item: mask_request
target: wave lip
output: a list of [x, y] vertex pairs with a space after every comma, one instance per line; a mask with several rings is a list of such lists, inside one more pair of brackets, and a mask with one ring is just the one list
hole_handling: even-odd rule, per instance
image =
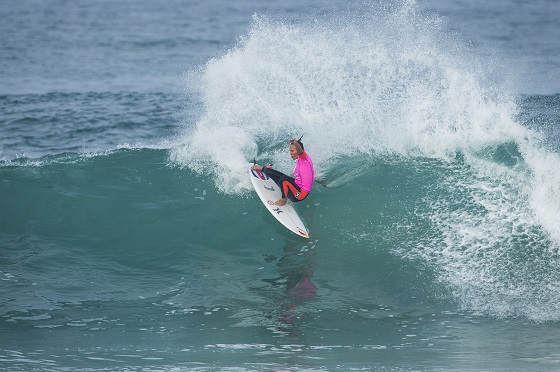
[[196, 124], [187, 128], [172, 154], [172, 161], [199, 172], [211, 172], [214, 167], [222, 169], [215, 177], [217, 188], [225, 192], [239, 192], [248, 186], [238, 164], [257, 155], [289, 168], [289, 162], [285, 160], [285, 142], [291, 137], [305, 134], [306, 144], [319, 170], [327, 173], [335, 167], [338, 160], [366, 155], [395, 155], [453, 158], [458, 149], [476, 148], [490, 144], [522, 140], [531, 134], [514, 120], [517, 110], [513, 97], [491, 81], [498, 80], [457, 37], [443, 30], [443, 19], [425, 14], [414, 3], [406, 2], [400, 7], [373, 7], [360, 14], [349, 11], [338, 17], [288, 23], [255, 16], [251, 29], [236, 46], [222, 56], [209, 61], [202, 71], [199, 84], [204, 108], [204, 112]]

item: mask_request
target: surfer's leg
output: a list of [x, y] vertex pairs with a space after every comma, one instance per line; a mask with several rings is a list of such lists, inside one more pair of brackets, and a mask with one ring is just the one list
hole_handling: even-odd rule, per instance
[[305, 190], [301, 190], [299, 186], [295, 183], [295, 179], [289, 176], [270, 167], [263, 167], [262, 172], [272, 179], [280, 188], [282, 193], [282, 199], [289, 199], [294, 202], [302, 201], [308, 194]]
[[287, 178], [282, 179], [282, 184], [281, 188], [283, 197], [287, 196], [292, 202], [298, 202], [304, 200], [308, 195], [310, 193], [302, 189], [296, 184], [294, 179], [290, 177], [285, 177]]
[[273, 169], [273, 168], [265, 166], [263, 166], [262, 171], [262, 173], [266, 175], [272, 179], [279, 187], [281, 187], [281, 183], [280, 179], [287, 176], [283, 173]]
[[305, 191], [300, 189], [300, 187], [295, 183], [295, 179], [291, 177], [285, 176], [280, 179], [281, 184], [282, 198], [289, 198], [293, 202], [297, 202], [302, 200], [309, 194]]

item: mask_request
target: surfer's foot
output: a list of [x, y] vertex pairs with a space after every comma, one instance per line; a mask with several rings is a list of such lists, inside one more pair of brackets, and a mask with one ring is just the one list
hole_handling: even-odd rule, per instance
[[254, 170], [258, 171], [262, 171], [262, 169], [263, 167], [256, 164], [252, 166], [251, 169]]
[[275, 205], [282, 206], [286, 204], [287, 200], [287, 199], [282, 198], [275, 202]]

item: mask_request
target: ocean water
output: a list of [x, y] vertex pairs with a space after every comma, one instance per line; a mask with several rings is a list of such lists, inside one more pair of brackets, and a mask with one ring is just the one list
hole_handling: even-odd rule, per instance
[[[62, 1], [21, 0], [0, 2], [0, 370], [14, 371], [183, 370], [208, 371], [387, 371], [490, 371], [558, 370], [560, 361], [560, 33], [560, 4], [554, 0], [522, 1], [281, 1]], [[289, 173], [293, 166], [287, 152], [288, 138], [301, 136], [323, 185], [316, 184], [309, 198], [295, 206], [310, 231], [310, 240], [289, 233], [264, 209], [251, 187], [245, 164], [254, 158]]]

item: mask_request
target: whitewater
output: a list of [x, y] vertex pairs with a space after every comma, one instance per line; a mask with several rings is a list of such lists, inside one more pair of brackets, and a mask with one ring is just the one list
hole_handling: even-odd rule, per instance
[[[229, 195], [251, 190], [244, 167], [246, 160], [255, 157], [289, 168], [285, 147], [286, 139], [303, 133], [322, 177], [333, 187], [345, 188], [355, 178], [366, 174], [375, 179], [370, 167], [390, 164], [418, 170], [427, 162], [433, 167], [427, 181], [417, 183], [422, 188], [436, 177], [438, 183], [423, 198], [415, 225], [424, 219], [429, 220], [429, 232], [419, 234], [403, 249], [395, 247], [400, 255], [420, 259], [441, 270], [440, 279], [452, 288], [467, 308], [497, 315], [526, 315], [540, 319], [557, 318], [557, 288], [548, 264], [558, 252], [560, 229], [556, 222], [560, 219], [558, 153], [552, 151], [540, 133], [519, 123], [517, 98], [496, 81], [504, 77], [491, 76], [487, 61], [480, 61], [451, 34], [442, 32], [440, 18], [417, 13], [415, 5], [406, 4], [388, 13], [345, 14], [328, 23], [328, 29], [317, 24], [291, 25], [255, 18], [249, 34], [224, 56], [210, 61], [203, 73], [201, 87], [206, 111], [194, 129], [188, 129], [181, 145], [170, 153], [172, 160], [194, 171], [212, 175], [217, 189]], [[529, 268], [531, 280], [528, 284], [524, 259], [528, 256], [549, 262]], [[512, 264], [510, 255], [518, 256], [522, 268]], [[377, 186], [374, 182], [369, 193], [374, 194]], [[535, 274], [541, 283], [535, 288]]]
[[[65, 3], [39, 4], [30, 0], [0, 8], [3, 15], [0, 83], [0, 365], [7, 370], [349, 370], [554, 370], [558, 361], [560, 305], [560, 151], [557, 40], [554, 22], [560, 9], [553, 1], [478, 5], [460, 2], [445, 5], [412, 1], [350, 4], [341, 1], [303, 5], [293, 1], [275, 5], [246, 0], [234, 7], [218, 0], [207, 3], [173, 1], [157, 6], [149, 2]], [[251, 186], [246, 164], [253, 158], [288, 173], [294, 168], [288, 153], [288, 140], [301, 135], [321, 181], [296, 209], [311, 232], [306, 241], [285, 230], [262, 206]], [[23, 27], [43, 36], [36, 40]]]

